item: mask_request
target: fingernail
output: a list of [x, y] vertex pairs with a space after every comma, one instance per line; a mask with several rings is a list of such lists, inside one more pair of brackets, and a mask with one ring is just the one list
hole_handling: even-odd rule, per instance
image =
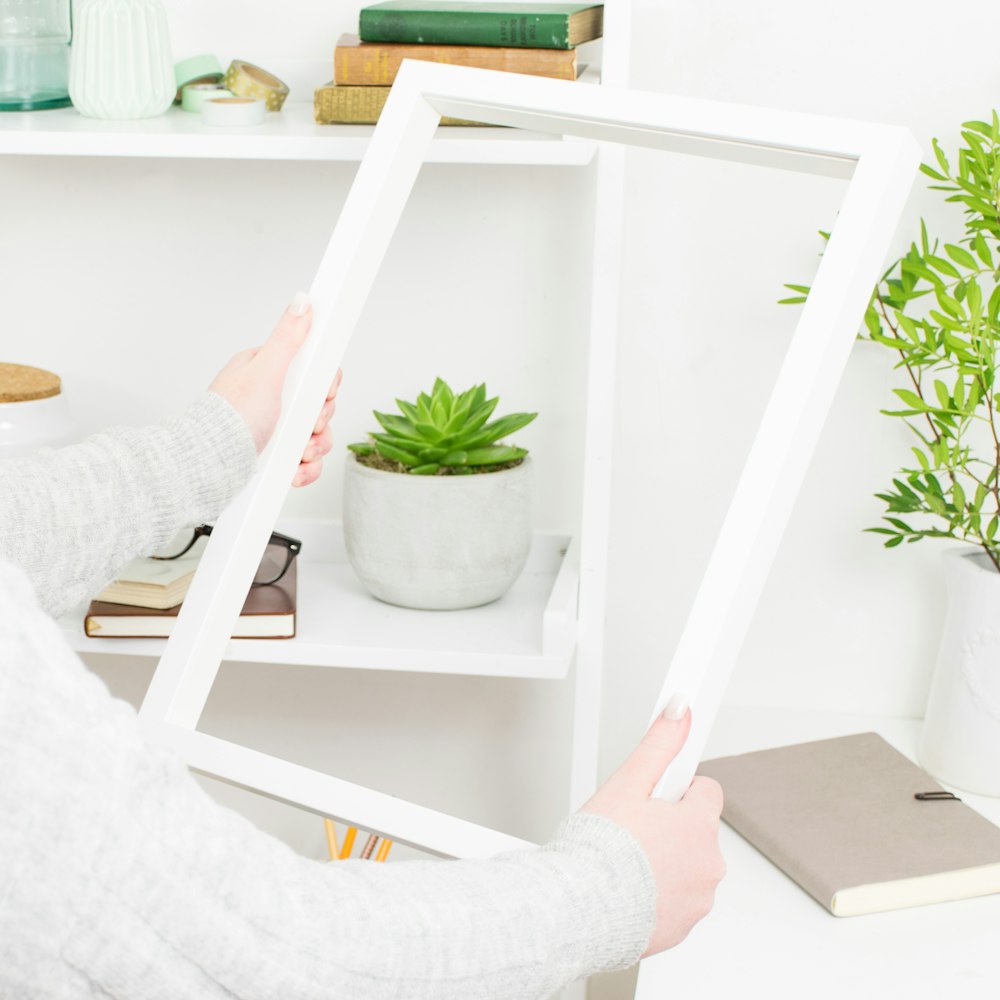
[[663, 717], [669, 721], [678, 721], [683, 718], [689, 707], [689, 699], [683, 694], [677, 693], [671, 697], [663, 711]]
[[309, 296], [305, 293], [299, 290], [295, 295], [288, 309], [289, 314], [293, 316], [301, 316], [305, 314], [309, 307]]

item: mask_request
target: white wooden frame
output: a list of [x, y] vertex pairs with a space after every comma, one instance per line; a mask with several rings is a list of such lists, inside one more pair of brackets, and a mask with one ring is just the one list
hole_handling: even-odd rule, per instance
[[[140, 713], [152, 738], [176, 749], [193, 768], [443, 855], [461, 857], [484, 856], [521, 845], [523, 841], [196, 731], [241, 604], [331, 379], [342, 358], [441, 116], [446, 115], [564, 135], [846, 178], [851, 181], [815, 281], [779, 375], [655, 710], [676, 690], [692, 698], [694, 726], [685, 751], [669, 771], [660, 793], [675, 799], [687, 788], [712, 724], [748, 624], [816, 442], [919, 162], [919, 148], [905, 129], [418, 62], [404, 64], [312, 284], [313, 332], [288, 375], [282, 418], [252, 482], [219, 519]], [[590, 418], [602, 401], [590, 399]]]

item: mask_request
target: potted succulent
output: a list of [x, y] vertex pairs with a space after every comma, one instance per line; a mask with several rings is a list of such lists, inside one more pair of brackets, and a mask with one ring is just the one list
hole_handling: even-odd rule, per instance
[[418, 609], [449, 610], [479, 606], [500, 598], [521, 574], [531, 549], [531, 462], [526, 449], [502, 443], [502, 439], [529, 424], [538, 414], [521, 412], [490, 421], [499, 397], [488, 398], [484, 383], [457, 394], [438, 377], [430, 394], [421, 393], [413, 403], [396, 399], [399, 414], [373, 413], [382, 430], [371, 434], [368, 442], [349, 445], [344, 491], [344, 530], [348, 558], [357, 575], [373, 595], [392, 604]]
[[[1000, 401], [997, 382], [1000, 340], [1000, 122], [995, 111], [990, 122], [972, 121], [963, 124], [962, 141], [954, 166], [934, 139], [935, 164], [921, 167], [947, 201], [964, 206], [964, 233], [953, 242], [932, 241], [922, 219], [920, 237], [888, 271], [874, 291], [864, 320], [868, 338], [892, 351], [905, 384], [894, 390], [898, 406], [881, 412], [903, 421], [912, 433], [914, 462], [899, 471], [889, 488], [875, 495], [887, 505], [883, 525], [866, 529], [884, 536], [888, 549], [929, 538], [950, 539], [967, 543], [963, 549], [945, 552], [948, 612], [918, 751], [923, 767], [947, 783], [983, 794], [1000, 795]], [[783, 301], [803, 301], [808, 287], [788, 285], [800, 295]]]

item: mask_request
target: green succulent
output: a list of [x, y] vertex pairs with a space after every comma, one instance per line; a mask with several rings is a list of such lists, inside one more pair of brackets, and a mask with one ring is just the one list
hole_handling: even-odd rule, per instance
[[372, 412], [382, 428], [382, 433], [372, 433], [370, 442], [347, 445], [358, 456], [367, 456], [377, 453], [384, 458], [405, 466], [408, 473], [419, 475], [472, 473], [494, 471], [498, 467], [523, 459], [528, 453], [526, 449], [498, 443], [504, 437], [522, 428], [535, 419], [537, 413], [516, 413], [487, 423], [500, 398], [487, 399], [486, 384], [475, 386], [457, 396], [442, 379], [436, 378], [432, 394], [421, 393], [415, 403], [395, 400], [401, 415]]

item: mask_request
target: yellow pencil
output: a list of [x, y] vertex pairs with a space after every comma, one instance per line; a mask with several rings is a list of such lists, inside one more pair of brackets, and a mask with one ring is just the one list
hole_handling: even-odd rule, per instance
[[339, 855], [339, 859], [344, 859], [349, 858], [352, 850], [357, 833], [357, 828], [353, 826], [349, 826], [344, 839], [344, 843]]
[[384, 862], [388, 855], [390, 849], [393, 843], [393, 841], [389, 839], [384, 839], [379, 847], [378, 851], [375, 858], [376, 862]]
[[339, 850], [337, 842], [336, 828], [333, 820], [326, 818], [324, 820], [328, 851], [330, 860], [337, 860], [339, 856]]

